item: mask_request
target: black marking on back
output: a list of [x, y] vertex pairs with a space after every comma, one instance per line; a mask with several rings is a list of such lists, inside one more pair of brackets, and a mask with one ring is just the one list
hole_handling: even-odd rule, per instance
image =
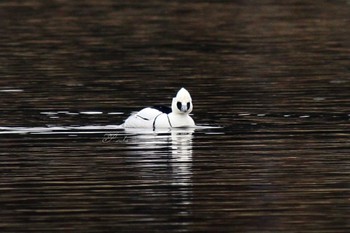
[[135, 115], [138, 117], [144, 120], [145, 120], [149, 121], [150, 119], [143, 117], [139, 115]]
[[156, 106], [151, 107], [162, 112], [163, 113], [168, 114], [172, 112], [172, 109], [169, 107], [160, 105], [156, 105]]
[[153, 122], [153, 130], [155, 130], [155, 125], [157, 118], [161, 115], [162, 115], [162, 113], [156, 116]]
[[171, 128], [172, 128], [172, 124], [171, 124], [168, 114], [167, 116], [168, 122]]

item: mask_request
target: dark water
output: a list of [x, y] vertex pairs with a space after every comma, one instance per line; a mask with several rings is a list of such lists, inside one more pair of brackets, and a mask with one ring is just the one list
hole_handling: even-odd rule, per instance
[[[0, 232], [276, 232], [350, 232], [350, 61], [350, 2], [344, 0], [296, 1], [156, 1], [64, 1], [1, 1], [0, 6], [0, 143]], [[134, 110], [153, 104], [169, 104], [178, 89], [183, 86], [191, 92], [194, 103], [193, 117], [198, 125], [221, 127], [190, 130], [156, 131], [125, 131], [117, 126]]]

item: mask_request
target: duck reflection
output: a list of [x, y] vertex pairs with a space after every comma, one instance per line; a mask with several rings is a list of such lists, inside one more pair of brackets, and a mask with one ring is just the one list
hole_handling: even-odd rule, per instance
[[[130, 155], [128, 159], [132, 160], [137, 168], [138, 180], [148, 187], [148, 194], [166, 196], [171, 197], [172, 201], [179, 202], [183, 205], [190, 203], [192, 190], [191, 191], [192, 181], [192, 144], [194, 129], [188, 128], [176, 128], [164, 130], [155, 130], [125, 129], [125, 132], [128, 136], [125, 142], [130, 150]], [[162, 189], [158, 189], [160, 184]]]

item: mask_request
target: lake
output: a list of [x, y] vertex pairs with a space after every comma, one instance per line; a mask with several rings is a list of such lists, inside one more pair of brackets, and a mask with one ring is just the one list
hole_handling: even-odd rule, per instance
[[[4, 1], [0, 3], [1, 22], [0, 51], [0, 170], [0, 232], [308, 232], [350, 232], [350, 59], [350, 2], [346, 0], [299, 1], [295, 0], [199, 1], [117, 1], [105, 0], [69, 1], [65, 0], [49, 1]], [[182, 86], [191, 92], [194, 108], [192, 115], [199, 129], [165, 129], [159, 130], [124, 129], [119, 126], [133, 111], [157, 104], [168, 105]]]

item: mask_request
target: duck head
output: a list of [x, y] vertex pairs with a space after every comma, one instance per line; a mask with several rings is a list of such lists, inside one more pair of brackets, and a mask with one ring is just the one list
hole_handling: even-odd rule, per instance
[[180, 114], [189, 114], [193, 109], [192, 100], [190, 94], [185, 88], [181, 88], [178, 92], [176, 96], [176, 97], [173, 98], [172, 103], [172, 112]]

